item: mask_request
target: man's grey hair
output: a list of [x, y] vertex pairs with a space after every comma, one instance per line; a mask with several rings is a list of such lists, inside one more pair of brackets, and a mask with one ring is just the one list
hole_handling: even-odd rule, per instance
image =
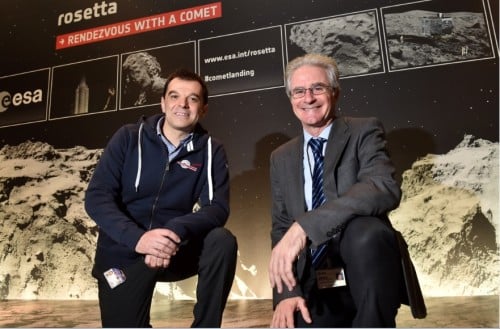
[[291, 77], [296, 70], [301, 67], [305, 65], [310, 65], [319, 67], [324, 69], [327, 75], [328, 81], [334, 92], [338, 93], [340, 90], [339, 73], [336, 61], [332, 58], [321, 54], [317, 54], [311, 53], [296, 58], [289, 62], [286, 68], [285, 77], [285, 84], [286, 92], [289, 97], [291, 96], [291, 88], [290, 84]]

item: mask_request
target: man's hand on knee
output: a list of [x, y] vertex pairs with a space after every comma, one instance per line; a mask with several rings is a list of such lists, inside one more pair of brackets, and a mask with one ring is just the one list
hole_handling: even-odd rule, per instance
[[151, 268], [166, 268], [169, 266], [170, 262], [170, 258], [160, 258], [155, 256], [149, 255], [145, 255], [145, 257], [144, 261], [147, 266]]
[[272, 321], [271, 326], [273, 328], [295, 328], [294, 317], [295, 312], [300, 312], [303, 318], [306, 323], [312, 323], [311, 317], [305, 301], [302, 297], [294, 297], [285, 299], [278, 303], [274, 312]]
[[306, 243], [306, 233], [299, 224], [295, 222], [288, 230], [287, 232], [273, 249], [271, 255], [269, 266], [269, 279], [272, 288], [276, 288], [279, 294], [283, 291], [286, 286], [290, 292], [296, 284], [296, 280], [293, 271], [293, 263], [296, 261], [299, 254], [305, 247]]
[[175, 232], [167, 229], [159, 228], [161, 229], [154, 229], [146, 232], [141, 236], [134, 250], [138, 253], [146, 255], [151, 255], [160, 258], [169, 259], [175, 255], [178, 250], [178, 244], [180, 243], [180, 239]]

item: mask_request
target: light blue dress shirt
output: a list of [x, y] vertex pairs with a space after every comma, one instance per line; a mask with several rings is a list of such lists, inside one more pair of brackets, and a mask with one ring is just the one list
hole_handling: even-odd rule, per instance
[[184, 146], [192, 139], [194, 133], [190, 133], [185, 139], [181, 141], [177, 147], [174, 145], [163, 135], [162, 128], [165, 118], [163, 117], [158, 120], [158, 121], [156, 129], [158, 135], [166, 146], [168, 151], [169, 158], [169, 162], [171, 162]]

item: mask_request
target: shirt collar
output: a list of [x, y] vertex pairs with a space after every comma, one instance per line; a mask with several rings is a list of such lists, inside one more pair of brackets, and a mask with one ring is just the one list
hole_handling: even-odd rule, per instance
[[182, 140], [177, 148], [164, 136], [162, 128], [163, 124], [165, 120], [165, 116], [163, 116], [159, 118], [159, 119], [156, 126], [156, 130], [157, 134], [165, 144], [171, 153], [174, 150], [182, 148], [185, 145], [193, 138], [193, 133], [190, 133], [186, 138]]
[[[323, 138], [328, 141], [328, 137], [330, 133], [332, 127], [332, 123], [330, 123], [321, 133], [317, 138]], [[311, 138], [315, 138], [304, 129], [303, 131], [304, 133], [304, 144], [307, 145], [307, 144]]]

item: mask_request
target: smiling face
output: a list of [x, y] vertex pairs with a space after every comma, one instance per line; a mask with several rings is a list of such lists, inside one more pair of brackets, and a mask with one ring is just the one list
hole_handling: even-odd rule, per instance
[[[324, 128], [333, 121], [335, 106], [338, 94], [332, 88], [328, 88], [324, 94], [314, 95], [310, 89], [306, 91], [304, 97], [298, 98], [290, 97], [292, 107], [295, 115], [301, 122], [304, 129], [313, 136], [318, 136]], [[320, 67], [312, 65], [303, 65], [295, 70], [290, 77], [290, 89], [292, 92], [298, 88], [303, 88], [307, 89], [319, 85], [330, 86], [327, 75], [324, 69]]]
[[165, 120], [163, 128], [164, 133], [167, 137], [177, 135], [189, 134], [199, 120], [207, 111], [208, 105], [204, 103], [202, 96], [202, 87], [198, 81], [186, 80], [175, 78], [169, 82], [165, 95], [161, 99], [161, 105], [162, 111], [165, 115]]

